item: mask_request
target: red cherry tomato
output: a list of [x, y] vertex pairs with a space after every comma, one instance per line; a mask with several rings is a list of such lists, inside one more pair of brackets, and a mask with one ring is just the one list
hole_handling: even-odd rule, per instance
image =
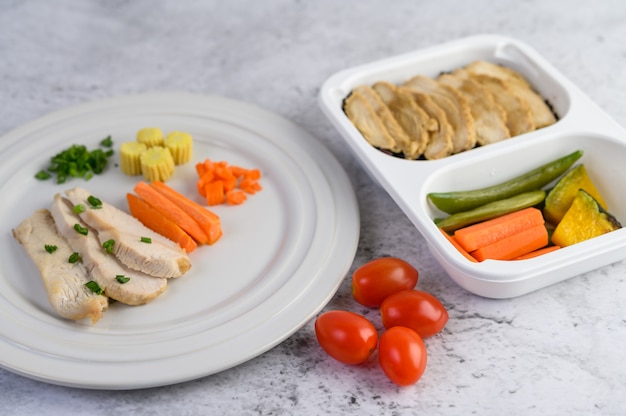
[[446, 324], [448, 320], [448, 315], [447, 311], [441, 302], [434, 296], [426, 292], [415, 290], [406, 290], [394, 294], [386, 298], [383, 302], [380, 309], [383, 324], [387, 329], [397, 326], [403, 326], [412, 329], [419, 334], [423, 339], [434, 335], [440, 332]]
[[376, 307], [380, 306], [383, 300], [390, 295], [399, 291], [414, 288], [418, 280], [418, 272], [412, 265], [401, 259], [388, 257], [376, 259], [365, 264], [358, 268], [354, 273], [352, 277], [352, 293], [355, 300], [361, 304], [370, 307]]
[[379, 349], [378, 354], [380, 366], [389, 379], [398, 385], [402, 386], [406, 386], [414, 384], [420, 379], [425, 370], [427, 361], [427, 354], [425, 345], [421, 337], [413, 330], [405, 327], [397, 326], [384, 332], [380, 338]]
[[340, 362], [353, 365], [365, 362], [371, 355], [377, 346], [378, 336], [376, 329], [371, 322], [361, 315], [352, 312], [340, 310], [335, 310], [324, 313], [318, 317], [315, 323], [315, 328], [316, 336], [320, 345], [326, 352], [329, 355]]

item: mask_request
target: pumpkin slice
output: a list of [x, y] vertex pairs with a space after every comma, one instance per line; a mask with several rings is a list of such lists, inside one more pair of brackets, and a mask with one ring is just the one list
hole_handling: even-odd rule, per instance
[[579, 189], [582, 189], [589, 193], [600, 205], [604, 210], [608, 209], [604, 200], [588, 175], [584, 164], [580, 164], [575, 167], [564, 175], [557, 183], [553, 189], [549, 192], [545, 200], [544, 215], [549, 222], [555, 225], [559, 223], [567, 211], [577, 194]]
[[621, 224], [617, 220], [617, 219], [603, 209], [597, 201], [585, 190], [579, 189], [576, 194], [571, 205], [555, 229], [552, 235], [552, 242], [556, 245], [563, 247], [569, 246], [607, 233], [621, 228]]

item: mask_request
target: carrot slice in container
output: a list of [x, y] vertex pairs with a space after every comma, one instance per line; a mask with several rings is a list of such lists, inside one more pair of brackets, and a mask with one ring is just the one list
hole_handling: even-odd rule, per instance
[[455, 239], [467, 252], [471, 252], [523, 231], [539, 225], [543, 225], [545, 222], [541, 211], [535, 207], [530, 207], [495, 218], [475, 224], [456, 230], [454, 234]]
[[472, 256], [456, 241], [454, 237], [450, 235], [445, 231], [441, 229], [439, 229], [444, 236], [462, 255], [467, 259], [472, 262], [477, 262], [477, 260]]
[[554, 245], [535, 250], [519, 257], [515, 258], [515, 260], [522, 260], [532, 258], [555, 251], [561, 248], [560, 246]]
[[186, 212], [191, 217], [196, 221], [209, 237], [208, 244], [214, 244], [222, 235], [221, 222], [219, 216], [211, 211], [192, 200], [186, 197], [164, 183], [159, 181], [153, 181], [150, 186]]
[[197, 244], [193, 238], [177, 225], [139, 197], [131, 193], [127, 193], [127, 199], [130, 212], [132, 216], [136, 218], [147, 227], [169, 239], [176, 243], [188, 253], [193, 251], [197, 248]]
[[482, 247], [469, 253], [479, 261], [483, 261], [487, 259], [504, 260], [510, 260], [546, 246], [548, 245], [548, 233], [545, 225], [538, 225], [518, 233], [499, 240], [491, 244]]
[[137, 194], [149, 204], [163, 215], [175, 223], [193, 237], [196, 242], [207, 245], [210, 239], [206, 232], [201, 228], [197, 221], [192, 218], [189, 214], [182, 209], [145, 182], [138, 182], [134, 189]]

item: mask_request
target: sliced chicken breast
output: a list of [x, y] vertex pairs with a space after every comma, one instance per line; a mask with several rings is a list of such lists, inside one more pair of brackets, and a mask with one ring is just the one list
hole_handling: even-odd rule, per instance
[[473, 148], [476, 143], [476, 138], [473, 118], [467, 102], [460, 93], [450, 86], [441, 83], [427, 76], [417, 75], [406, 81], [404, 86], [414, 91], [424, 94], [429, 95], [444, 112], [454, 132], [452, 139], [453, 149], [453, 153], [458, 153]]
[[[163, 277], [154, 277], [128, 268], [121, 264], [113, 254], [109, 254], [99, 241], [95, 231], [82, 221], [73, 211], [70, 201], [57, 194], [54, 198], [50, 211], [59, 232], [66, 240], [75, 252], [81, 255], [82, 261], [93, 280], [97, 282], [107, 296], [122, 303], [130, 305], [141, 305], [150, 302], [167, 289], [167, 279]], [[77, 223], [87, 234], [78, 233], [75, 228]]]
[[395, 141], [387, 131], [383, 123], [377, 115], [373, 108], [369, 105], [366, 99], [359, 93], [353, 92], [345, 99], [343, 108], [346, 115], [367, 141], [371, 145], [379, 149], [392, 151], [397, 148]]
[[499, 79], [508, 84], [510, 87], [520, 98], [528, 103], [535, 128], [541, 128], [555, 123], [556, 119], [555, 115], [542, 96], [536, 92], [525, 77], [513, 69], [505, 66], [482, 60], [471, 63], [464, 68], [473, 75], [481, 75], [488, 76]]
[[429, 122], [427, 126], [428, 136], [428, 142], [424, 152], [424, 157], [429, 160], [434, 160], [443, 158], [453, 153], [453, 141], [454, 130], [449, 122], [445, 112], [441, 109], [429, 95], [416, 92], [404, 87], [399, 87], [400, 90], [410, 93], [419, 107], [422, 108], [429, 117]]
[[[86, 285], [91, 279], [86, 269], [80, 261], [70, 263], [69, 258], [75, 252], [65, 239], [60, 236], [55, 225], [53, 218], [48, 210], [38, 210], [32, 216], [24, 220], [13, 232], [13, 236], [23, 247], [40, 272], [49, 301], [54, 310], [62, 317], [73, 320], [88, 318], [94, 323], [101, 319], [103, 311], [108, 307], [108, 297], [92, 292]], [[51, 247], [50, 252], [46, 251], [46, 246]], [[52, 247], [56, 248], [52, 252]]]
[[406, 132], [394, 117], [391, 111], [376, 92], [370, 86], [362, 85], [355, 88], [354, 91], [362, 95], [381, 120], [387, 131], [394, 141], [396, 146], [391, 150], [397, 153], [411, 154], [414, 153], [414, 145]]
[[428, 143], [428, 127], [431, 122], [430, 118], [426, 112], [418, 106], [410, 92], [398, 88], [394, 85], [388, 82], [381, 81], [373, 84], [372, 88], [378, 95], [391, 112], [393, 116], [407, 134], [411, 143], [403, 149], [405, 158], [413, 160], [417, 159], [422, 155]]
[[475, 122], [476, 138], [478, 144], [485, 145], [510, 138], [510, 134], [506, 124], [506, 113], [499, 104], [496, 103], [492, 95], [487, 89], [471, 79], [464, 79], [452, 74], [447, 73], [439, 76], [438, 81], [455, 88], [462, 94], [468, 103]]
[[[80, 218], [97, 232], [99, 243], [103, 244], [108, 241], [113, 241], [112, 251], [122, 264], [131, 269], [139, 271], [152, 276], [170, 278], [180, 277], [190, 269], [191, 263], [188, 254], [175, 243], [146, 227], [134, 217], [110, 204], [102, 201], [100, 207], [94, 208], [90, 202], [93, 197], [87, 190], [80, 188], [74, 188], [64, 192], [73, 205], [83, 205], [86, 209], [79, 214]], [[150, 244], [141, 242], [143, 236], [152, 239]]]
[[487, 75], [473, 74], [462, 68], [453, 71], [453, 74], [462, 78], [469, 78], [477, 82], [488, 90], [492, 95], [494, 99], [505, 111], [507, 115], [506, 124], [511, 136], [515, 136], [535, 130], [535, 126], [532, 117], [529, 105], [526, 101], [522, 99], [510, 88], [508, 84], [501, 80]]

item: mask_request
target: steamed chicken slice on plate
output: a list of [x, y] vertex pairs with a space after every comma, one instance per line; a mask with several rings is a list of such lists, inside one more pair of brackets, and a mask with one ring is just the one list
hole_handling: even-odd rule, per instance
[[427, 76], [418, 75], [411, 78], [404, 83], [404, 86], [414, 91], [429, 95], [441, 108], [446, 114], [448, 120], [454, 131], [452, 140], [453, 146], [453, 153], [458, 153], [473, 148], [476, 143], [476, 138], [473, 118], [469, 107], [464, 97], [455, 89]]
[[470, 74], [488, 76], [499, 79], [508, 84], [511, 89], [523, 100], [527, 102], [529, 106], [533, 123], [536, 129], [556, 123], [556, 117], [542, 96], [536, 92], [526, 79], [517, 71], [511, 68], [486, 61], [480, 60], [469, 63], [465, 68]]
[[[177, 244], [146, 227], [139, 221], [127, 213], [106, 202], [97, 200], [101, 203], [99, 207], [93, 207], [90, 201], [94, 196], [88, 191], [79, 187], [64, 191], [73, 206], [81, 204], [86, 208], [79, 216], [87, 224], [96, 231], [100, 244], [113, 239], [113, 252], [122, 264], [131, 269], [139, 271], [152, 276], [171, 278], [180, 277], [190, 269], [191, 263], [188, 254]], [[147, 244], [141, 241], [143, 236], [151, 239], [151, 243]]]
[[[79, 253], [92, 279], [97, 282], [107, 296], [127, 305], [141, 305], [150, 302], [162, 293], [167, 287], [167, 278], [150, 276], [141, 272], [130, 269], [121, 264], [113, 254], [108, 254], [99, 241], [95, 231], [87, 226], [74, 212], [71, 203], [58, 193], [54, 198], [50, 211], [59, 232], [66, 240], [74, 251]], [[78, 232], [74, 227], [77, 223], [86, 231], [86, 235]], [[123, 279], [121, 283], [118, 279]]]
[[363, 136], [369, 144], [379, 149], [392, 151], [397, 148], [395, 141], [388, 132], [380, 119], [372, 107], [368, 103], [365, 97], [358, 93], [353, 91], [344, 101], [343, 109], [350, 120]]
[[378, 95], [391, 112], [393, 116], [407, 134], [408, 135], [412, 145], [404, 151], [405, 158], [414, 160], [420, 157], [424, 151], [428, 143], [429, 127], [434, 126], [434, 122], [423, 109], [418, 106], [411, 93], [405, 90], [398, 88], [394, 85], [388, 82], [381, 81], [373, 84], [372, 88]]
[[511, 137], [506, 124], [506, 113], [499, 104], [496, 103], [492, 95], [487, 89], [471, 79], [464, 79], [452, 74], [444, 73], [437, 78], [438, 81], [457, 89], [466, 99], [470, 108], [475, 124], [476, 139], [478, 144], [483, 145], [497, 142]]
[[533, 121], [531, 112], [528, 103], [524, 100], [505, 82], [497, 78], [485, 75], [473, 74], [462, 68], [451, 72], [456, 76], [463, 78], [469, 78], [477, 82], [488, 90], [492, 95], [494, 99], [506, 112], [506, 124], [511, 136], [515, 136], [535, 130], [535, 126]]
[[429, 134], [427, 146], [424, 151], [424, 157], [429, 160], [434, 160], [443, 158], [453, 153], [453, 141], [454, 130], [449, 122], [445, 113], [435, 102], [429, 95], [416, 92], [404, 87], [399, 87], [399, 90], [410, 93], [419, 107], [423, 109], [430, 119], [427, 129]]
[[366, 99], [368, 103], [374, 110], [382, 122], [388, 132], [393, 139], [396, 145], [396, 147], [391, 150], [397, 153], [414, 154], [416, 145], [395, 118], [390, 110], [377, 93], [373, 89], [372, 87], [365, 85], [359, 85], [353, 91], [360, 94]]
[[[13, 236], [23, 247], [40, 272], [47, 294], [49, 302], [53, 309], [62, 317], [73, 320], [90, 319], [92, 323], [96, 323], [102, 316], [102, 312], [108, 307], [108, 298], [92, 291], [86, 285], [91, 279], [86, 269], [80, 261], [70, 263], [69, 258], [74, 252], [68, 243], [58, 232], [49, 210], [38, 210], [30, 217], [24, 220], [13, 232]], [[45, 246], [57, 248], [48, 252]]]

